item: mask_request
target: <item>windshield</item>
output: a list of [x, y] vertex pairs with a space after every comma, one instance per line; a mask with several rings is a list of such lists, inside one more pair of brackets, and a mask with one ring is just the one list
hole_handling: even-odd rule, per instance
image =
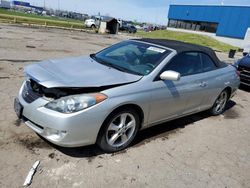
[[93, 59], [102, 64], [112, 67], [121, 71], [139, 75], [146, 75], [153, 71], [158, 65], [171, 51], [149, 44], [147, 44], [134, 41], [125, 41], [112, 46], [103, 50], [95, 55], [90, 55]]

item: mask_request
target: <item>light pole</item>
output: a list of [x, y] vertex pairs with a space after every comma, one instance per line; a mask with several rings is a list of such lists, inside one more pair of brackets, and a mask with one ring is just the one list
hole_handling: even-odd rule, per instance
[[58, 10], [60, 10], [60, 0], [58, 0]]

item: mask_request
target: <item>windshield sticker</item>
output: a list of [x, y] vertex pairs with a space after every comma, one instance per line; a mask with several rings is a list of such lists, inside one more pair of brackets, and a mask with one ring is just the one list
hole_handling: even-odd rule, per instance
[[165, 50], [161, 48], [151, 46], [146, 49], [156, 52], [163, 53], [167, 50]]

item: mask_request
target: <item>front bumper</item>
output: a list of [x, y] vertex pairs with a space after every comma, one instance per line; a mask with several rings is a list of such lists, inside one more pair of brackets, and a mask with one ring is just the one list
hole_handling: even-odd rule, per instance
[[239, 65], [238, 66], [238, 70], [240, 73], [240, 80], [241, 84], [248, 86], [250, 86], [250, 68], [248, 67], [243, 66]]
[[47, 140], [57, 145], [67, 147], [74, 147], [87, 145], [94, 144], [96, 141], [98, 133], [103, 122], [107, 116], [108, 112], [105, 101], [96, 105], [81, 111], [74, 113], [70, 114], [66, 114], [60, 113], [46, 108], [43, 106], [49, 102], [49, 101], [41, 97], [37, 99], [30, 103], [27, 103], [24, 99], [22, 94], [25, 83], [21, 87], [18, 97], [19, 101], [23, 107], [22, 114], [22, 118], [27, 126], [43, 137]]

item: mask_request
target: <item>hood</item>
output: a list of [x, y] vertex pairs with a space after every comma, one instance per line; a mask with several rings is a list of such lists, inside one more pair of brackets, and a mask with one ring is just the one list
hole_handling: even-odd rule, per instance
[[250, 56], [248, 55], [244, 57], [239, 61], [239, 65], [246, 67], [249, 67], [250, 69]]
[[99, 87], [117, 85], [129, 83], [139, 81], [142, 77], [142, 76], [126, 73], [104, 65], [100, 64], [89, 57], [77, 57], [75, 58], [70, 58], [57, 60], [53, 60], [43, 61], [39, 63], [30, 65], [25, 68], [25, 72], [28, 77], [39, 83], [39, 84], [48, 88], [54, 88], [65, 87], [63, 88], [74, 87], [78, 88], [85, 87]]

